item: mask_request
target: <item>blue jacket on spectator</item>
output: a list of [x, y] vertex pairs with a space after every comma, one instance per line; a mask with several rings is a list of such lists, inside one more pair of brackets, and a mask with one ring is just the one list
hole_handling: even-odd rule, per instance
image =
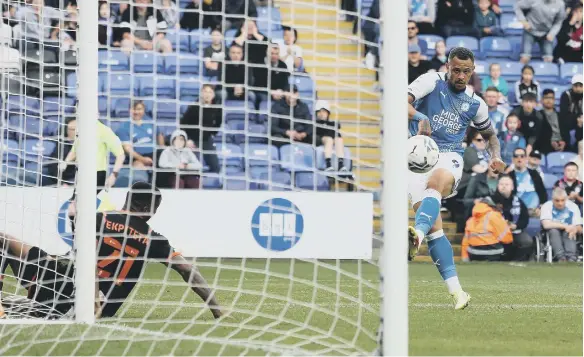
[[[481, 37], [492, 36], [498, 36], [502, 35], [502, 31], [498, 24], [497, 16], [492, 10], [488, 10], [487, 15], [483, 14], [479, 8], [475, 8], [475, 13], [473, 26], [479, 31]], [[489, 33], [485, 32], [486, 28], [490, 29]]]
[[526, 141], [522, 133], [518, 132], [511, 133], [507, 131], [501, 131], [498, 135], [501, 147], [501, 158], [506, 164], [510, 164], [512, 161], [514, 151], [518, 148], [526, 149]]
[[134, 151], [142, 155], [153, 153], [156, 143], [156, 132], [153, 124], [141, 122], [141, 126], [129, 121], [123, 123], [121, 127], [118, 129], [117, 134], [123, 144], [131, 144]]

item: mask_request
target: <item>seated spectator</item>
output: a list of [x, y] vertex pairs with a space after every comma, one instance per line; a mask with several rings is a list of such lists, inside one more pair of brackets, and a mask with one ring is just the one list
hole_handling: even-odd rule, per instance
[[131, 112], [132, 120], [123, 122], [117, 133], [123, 145], [124, 150], [129, 158], [130, 164], [135, 168], [141, 169], [153, 166], [153, 160], [156, 142], [155, 137], [156, 135], [153, 123], [148, 123], [144, 122], [145, 110], [145, 104], [141, 101], [135, 101], [132, 106]]
[[498, 20], [496, 14], [490, 9], [491, 5], [491, 0], [478, 0], [478, 6], [475, 10], [474, 21], [474, 26], [480, 37], [495, 36], [502, 36], [503, 32], [498, 24]]
[[203, 162], [209, 167], [209, 172], [218, 173], [220, 169], [217, 157], [215, 151], [214, 138], [222, 124], [223, 118], [223, 112], [220, 101], [216, 100], [215, 91], [214, 87], [209, 84], [203, 84], [201, 91], [201, 104], [196, 103], [189, 106], [180, 121], [180, 129], [185, 131], [187, 135], [187, 147], [192, 148], [198, 147], [203, 150], [202, 157]]
[[584, 189], [583, 184], [578, 178], [578, 173], [579, 167], [577, 163], [569, 162], [564, 165], [564, 176], [554, 184], [554, 187], [559, 187], [566, 191], [569, 200], [573, 202], [581, 209], [583, 202], [583, 193]]
[[[265, 59], [264, 66], [260, 67], [255, 67], [252, 72], [254, 77], [254, 87], [262, 88], [266, 88], [266, 90], [256, 90], [256, 107], [258, 107], [260, 102], [268, 100], [268, 94], [275, 101], [281, 100], [289, 86], [289, 78], [290, 74], [285, 63], [280, 60], [279, 46], [276, 44], [271, 44], [270, 47], [269, 59]], [[270, 77], [270, 87], [268, 87], [268, 74]], [[266, 69], [266, 62], [269, 67]]]
[[209, 14], [212, 12], [222, 12], [222, 1], [218, 0], [192, 0], [183, 11], [182, 17], [180, 21], [180, 28], [191, 31], [191, 30], [203, 28], [209, 28], [213, 29], [218, 27], [221, 29], [222, 24], [221, 15]]
[[409, 61], [408, 68], [408, 80], [410, 84], [417, 79], [421, 75], [433, 70], [430, 61], [424, 60], [421, 59], [421, 53], [420, 46], [414, 44], [408, 46], [408, 57]]
[[[583, 112], [582, 107], [583, 109], [583, 74], [575, 74], [571, 79], [572, 87], [563, 93], [562, 94], [560, 100], [560, 126], [563, 127], [563, 131], [569, 132], [576, 129], [576, 133], [580, 132], [580, 136], [582, 132], [582, 125], [578, 131], [578, 118], [582, 116]], [[573, 147], [571, 151], [575, 151]]]
[[549, 62], [553, 61], [553, 42], [559, 31], [565, 16], [565, 6], [563, 1], [557, 0], [552, 1], [546, 0], [517, 0], [514, 6], [516, 17], [523, 25], [524, 29], [523, 34], [521, 56], [520, 61], [525, 64], [531, 59], [532, 48], [534, 43], [538, 42], [542, 51], [544, 61]]
[[[112, 26], [115, 21], [115, 16], [111, 15], [110, 10], [110, 6], [107, 1], [102, 1], [99, 3], [98, 34], [98, 41], [101, 46], [106, 46], [113, 45], [113, 30]], [[116, 46], [120, 46], [117, 42]]]
[[539, 211], [541, 204], [547, 201], [547, 193], [542, 178], [538, 172], [527, 167], [527, 157], [525, 150], [519, 148], [515, 150], [513, 158], [513, 170], [509, 171], [509, 176], [514, 180], [514, 192], [523, 202], [529, 210], [531, 216], [539, 216]]
[[53, 23], [65, 19], [67, 13], [49, 6], [45, 6], [43, 0], [34, 0], [30, 1], [27, 1], [27, 5], [20, 7], [15, 14], [15, 20], [21, 27], [21, 37], [25, 40], [27, 46], [34, 45], [37, 49], [39, 43], [44, 42], [49, 39], [53, 29]]
[[578, 143], [582, 141], [583, 139], [583, 132], [584, 120], [583, 115], [579, 115], [577, 119], [577, 124], [576, 129], [575, 129], [570, 132], [571, 142], [572, 140], [572, 133], [574, 137], [575, 144], [570, 146], [575, 147], [575, 150], [571, 150], [576, 152], [579, 151], [578, 147]]
[[562, 132], [561, 129], [564, 129], [560, 125], [558, 113], [555, 108], [555, 92], [551, 89], [545, 89], [543, 92], [543, 97], [542, 101], [543, 107], [541, 111], [543, 119], [540, 134], [535, 146], [541, 153], [546, 154], [557, 151], [563, 151], [567, 149], [566, 146], [570, 139], [569, 132]]
[[582, 25], [583, 17], [583, 10], [582, 3], [577, 3], [575, 7], [564, 21], [560, 30], [557, 36], [557, 44], [554, 50], [554, 58], [558, 63], [573, 62], [583, 62], [583, 49], [582, 45], [583, 41], [583, 29]]
[[517, 101], [520, 105], [524, 95], [527, 93], [533, 93], [536, 97], [536, 101], [539, 102], [540, 100], [540, 84], [534, 79], [535, 75], [535, 72], [532, 66], [526, 65], [522, 68], [521, 75], [521, 79], [515, 83], [515, 93]]
[[199, 188], [199, 178], [198, 174], [203, 167], [191, 149], [186, 146], [188, 138], [186, 133], [182, 130], [175, 130], [172, 134], [170, 139], [171, 145], [163, 150], [159, 159], [159, 167], [167, 169], [176, 169], [177, 171], [169, 176], [169, 184], [171, 188]]
[[475, 12], [474, 7], [473, 0], [438, 0], [437, 3], [438, 10], [437, 15], [437, 22], [436, 26], [440, 29], [442, 34], [445, 38], [458, 35], [465, 36], [479, 37], [479, 33], [473, 25]]
[[415, 22], [421, 34], [434, 34], [435, 30], [433, 25], [436, 19], [436, 1], [432, 0], [409, 0], [409, 19]]
[[535, 110], [536, 104], [536, 97], [532, 92], [524, 94], [521, 106], [515, 108], [512, 112], [512, 114], [516, 114], [520, 121], [520, 125], [518, 129], [524, 136], [527, 142], [526, 152], [529, 153], [533, 150], [534, 145], [539, 137], [543, 118], [541, 112]]
[[505, 79], [500, 77], [501, 75], [501, 66], [497, 63], [492, 63], [489, 67], [489, 73], [491, 74], [482, 81], [482, 86], [486, 88], [491, 87], [495, 87], [499, 92], [499, 102], [506, 102], [508, 93], [508, 85]]
[[178, 10], [178, 6], [171, 0], [155, 0], [154, 4], [155, 8], [159, 9], [160, 12], [163, 18], [166, 23], [168, 29], [180, 28], [180, 15]]
[[252, 71], [248, 69], [246, 64], [243, 60], [243, 48], [237, 44], [233, 44], [229, 49], [229, 62], [225, 66], [225, 72], [224, 79], [225, 83], [226, 99], [229, 100], [249, 100], [255, 103], [256, 97], [254, 93], [246, 88], [254, 83], [252, 73]]
[[533, 249], [533, 238], [525, 231], [529, 222], [529, 215], [528, 210], [524, 203], [514, 193], [514, 183], [512, 178], [506, 175], [502, 175], [499, 179], [496, 192], [490, 197], [502, 213], [504, 218], [507, 222], [513, 236], [513, 245], [505, 248], [511, 248], [506, 250], [504, 260], [510, 260], [525, 261], [529, 260]]
[[280, 146], [297, 142], [313, 144], [312, 136], [314, 125], [312, 121], [312, 116], [307, 105], [298, 98], [298, 89], [296, 85], [292, 85], [292, 91], [285, 94], [285, 99], [277, 102], [273, 104], [271, 112], [271, 126], [270, 130], [272, 137], [272, 145]]
[[[368, 69], [373, 70], [378, 62], [379, 58], [379, 46], [377, 46], [380, 29], [379, 23], [373, 20], [378, 20], [380, 16], [380, 11], [379, 0], [374, 0], [368, 13], [366, 18], [362, 19], [362, 32], [364, 40], [366, 41], [365, 46], [365, 64]], [[355, 25], [354, 33], [356, 33], [356, 28], [358, 24], [358, 20], [356, 20]]]
[[256, 64], [266, 64], [264, 62], [268, 48], [269, 41], [266, 36], [259, 32], [255, 21], [250, 19], [245, 23], [244, 23], [235, 35], [235, 38], [233, 42], [244, 48], [244, 57], [249, 63]]
[[580, 140], [577, 145], [578, 147], [578, 155], [571, 160], [570, 162], [575, 163], [578, 167], [578, 178], [580, 181], [584, 181], [583, 169], [584, 167], [583, 146], [583, 142], [584, 141]]
[[[119, 28], [119, 41], [123, 51], [129, 53], [135, 49], [142, 50], [153, 50], [157, 52], [168, 53], [172, 52], [172, 46], [169, 40], [164, 36], [168, 26], [160, 11], [154, 9], [150, 0], [134, 0], [135, 5], [129, 5], [121, 16], [121, 22]], [[149, 23], [156, 23], [155, 29], [149, 25]]]
[[317, 145], [321, 143], [324, 147], [324, 154], [326, 167], [324, 171], [335, 171], [332, 162], [333, 146], [335, 151], [338, 162], [338, 171], [348, 171], [344, 164], [344, 143], [340, 131], [341, 126], [338, 121], [330, 120], [330, 116], [331, 112], [329, 103], [325, 100], [318, 100], [315, 105], [316, 121], [316, 143]]
[[[226, 26], [225, 31], [231, 28], [240, 28], [244, 24], [244, 20], [246, 16], [249, 18], [257, 18], [258, 14], [255, 2], [246, 0], [212, 0], [221, 3], [219, 10], [223, 10], [226, 14], [225, 18]], [[229, 16], [231, 15], [237, 15], [235, 16]]]
[[504, 109], [499, 106], [498, 102], [500, 95], [499, 90], [495, 87], [488, 87], [484, 94], [484, 100], [487, 105], [488, 109], [488, 114], [495, 129], [497, 133], [506, 130], [505, 125], [505, 117], [509, 114]]
[[440, 40], [436, 42], [435, 49], [435, 53], [434, 57], [430, 60], [432, 67], [435, 70], [439, 72], [441, 67], [446, 65], [448, 58], [446, 54], [446, 46], [444, 40]]
[[[50, 157], [60, 162], [64, 162], [72, 148], [76, 137], [76, 133], [77, 121], [75, 116], [65, 118], [65, 126], [62, 127], [62, 132], [59, 138], [58, 144], [56, 145], [54, 150], [50, 155]], [[64, 171], [60, 172], [59, 167], [59, 163], [55, 161], [48, 165], [47, 164], [48, 177], [43, 175], [43, 185], [51, 185], [57, 183], [59, 179], [61, 179], [60, 183], [65, 187], [74, 185], [76, 174], [76, 167], [73, 165], [68, 165]]]
[[279, 48], [280, 58], [286, 65], [289, 71], [292, 72], [296, 71], [299, 72], [303, 72], [304, 68], [302, 56], [302, 48], [296, 44], [298, 37], [297, 30], [289, 27], [284, 27], [284, 41], [279, 43]]
[[541, 167], [542, 153], [537, 150], [533, 150], [528, 156], [528, 163], [527, 167], [532, 170], [534, 170], [539, 173], [543, 181], [545, 174]]
[[426, 41], [418, 37], [418, 33], [419, 31], [416, 23], [412, 20], [408, 21], [408, 44], [409, 46], [414, 45], [418, 45], [420, 49], [421, 56], [425, 59], [425, 55], [427, 51], [428, 46]]
[[203, 54], [203, 58], [205, 69], [205, 75], [208, 76], [217, 77], [221, 79], [222, 66], [223, 62], [226, 57], [223, 35], [220, 30], [221, 29], [216, 28], [211, 31], [211, 44], [204, 49]]
[[505, 122], [506, 131], [499, 131], [498, 136], [500, 142], [501, 148], [501, 156], [503, 161], [508, 165], [512, 163], [513, 154], [517, 148], [525, 149], [527, 144], [525, 139], [522, 133], [518, 131], [520, 123], [519, 118], [514, 114], [509, 114]]
[[504, 217], [498, 210], [493, 200], [489, 197], [479, 199], [472, 210], [472, 215], [466, 223], [465, 232], [462, 241], [461, 257], [463, 261], [501, 261], [505, 251], [505, 245], [511, 245], [513, 242], [513, 236], [507, 223]]
[[540, 217], [543, 229], [547, 230], [548, 237], [552, 250], [553, 255], [555, 260], [561, 262], [569, 261], [573, 262], [577, 261], [577, 243], [578, 235], [582, 235], [582, 217], [577, 205], [568, 199], [568, 196], [564, 190], [558, 187], [553, 190], [552, 196], [552, 200], [545, 203], [542, 207]]

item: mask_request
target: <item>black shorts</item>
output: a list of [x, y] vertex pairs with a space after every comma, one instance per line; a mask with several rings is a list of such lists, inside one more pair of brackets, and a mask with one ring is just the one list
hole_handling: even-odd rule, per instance
[[36, 317], [58, 317], [64, 314], [73, 307], [74, 299], [74, 266], [72, 261], [63, 257], [51, 256], [41, 249], [37, 247], [32, 247], [28, 253], [26, 260], [20, 275], [20, 281], [22, 285], [28, 289], [28, 298], [37, 302], [43, 306], [30, 313]]
[[[96, 174], [97, 184], [97, 188], [96, 195], [97, 195], [104, 189], [106, 181], [107, 176], [107, 172], [105, 171], [97, 171]], [[73, 194], [70, 200], [73, 201], [76, 199], [76, 188], [74, 188]]]

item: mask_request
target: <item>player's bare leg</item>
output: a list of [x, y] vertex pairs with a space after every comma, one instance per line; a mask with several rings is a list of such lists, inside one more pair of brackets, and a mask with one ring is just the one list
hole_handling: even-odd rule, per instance
[[428, 239], [427, 240], [430, 255], [439, 272], [446, 284], [449, 292], [452, 296], [455, 302], [455, 309], [464, 309], [468, 304], [470, 300], [470, 295], [463, 291], [456, 272], [452, 248], [449, 241], [445, 235], [443, 229], [442, 219], [440, 213], [441, 202], [442, 198], [451, 194], [454, 186], [454, 176], [447, 170], [439, 168], [432, 173], [428, 181], [423, 200], [415, 204], [414, 209], [416, 213], [415, 226], [409, 227], [408, 236], [410, 244], [410, 258], [417, 252], [424, 238]]

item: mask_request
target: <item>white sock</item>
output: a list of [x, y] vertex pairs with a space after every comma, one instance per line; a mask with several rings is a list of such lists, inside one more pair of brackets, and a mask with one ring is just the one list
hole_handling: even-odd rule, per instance
[[423, 232], [420, 230], [416, 230], [418, 240], [420, 247], [423, 242], [425, 236], [424, 232]]
[[459, 280], [457, 276], [455, 276], [445, 280], [449, 293], [452, 294], [458, 291], [462, 290]]

